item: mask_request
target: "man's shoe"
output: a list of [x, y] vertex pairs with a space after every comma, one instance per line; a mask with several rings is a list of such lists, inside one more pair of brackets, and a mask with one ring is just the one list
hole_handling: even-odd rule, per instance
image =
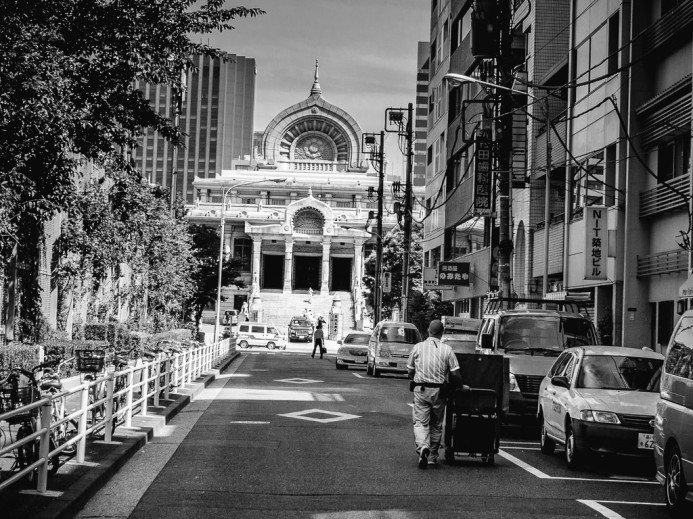
[[428, 466], [436, 466], [437, 464], [437, 460], [435, 459], [429, 459], [427, 462]]
[[421, 451], [418, 465], [420, 469], [426, 469], [428, 465], [428, 457], [431, 451], [427, 448], [425, 448]]

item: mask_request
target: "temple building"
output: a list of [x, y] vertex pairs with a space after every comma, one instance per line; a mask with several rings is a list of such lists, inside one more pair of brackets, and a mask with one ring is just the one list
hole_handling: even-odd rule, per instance
[[[224, 288], [222, 310], [241, 308], [244, 302], [249, 302], [258, 319], [280, 326], [287, 325], [291, 316], [309, 312], [326, 316], [336, 304], [341, 305], [345, 327], [359, 326], [369, 313], [363, 302], [361, 280], [364, 274], [364, 261], [375, 247], [378, 177], [376, 157], [372, 147], [365, 147], [363, 130], [350, 114], [322, 98], [317, 62], [309, 97], [283, 110], [269, 123], [260, 140], [260, 148], [252, 159], [235, 161], [233, 170], [225, 170], [213, 177], [194, 179], [196, 199], [189, 212], [190, 223], [217, 226], [223, 224], [225, 253], [244, 259], [243, 279], [248, 285], [246, 289]], [[392, 210], [395, 197], [404, 193], [405, 158], [397, 148], [396, 133], [385, 144], [384, 234], [398, 223]], [[401, 192], [397, 193], [398, 181], [402, 184]]]

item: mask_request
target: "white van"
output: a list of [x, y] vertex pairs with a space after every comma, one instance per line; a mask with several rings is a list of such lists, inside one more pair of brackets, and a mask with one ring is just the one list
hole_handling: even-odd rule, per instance
[[654, 454], [657, 470], [657, 480], [664, 485], [665, 505], [677, 517], [692, 517], [693, 505], [687, 510], [686, 500], [693, 501], [693, 310], [689, 310], [682, 315], [671, 337], [665, 357], [660, 388], [660, 396], [654, 422]]
[[259, 347], [265, 347], [271, 350], [278, 349], [286, 349], [286, 339], [275, 326], [262, 323], [245, 322], [238, 326], [238, 334], [236, 340], [237, 346], [244, 349], [256, 346]]

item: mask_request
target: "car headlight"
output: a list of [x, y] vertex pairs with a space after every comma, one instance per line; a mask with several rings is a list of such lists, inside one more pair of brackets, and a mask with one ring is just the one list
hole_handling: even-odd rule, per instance
[[390, 357], [390, 352], [388, 351], [380, 351], [378, 354], [379, 357]]
[[515, 376], [511, 371], [509, 374], [509, 391], [512, 392], [520, 392], [520, 389]]
[[608, 424], [615, 424], [617, 425], [621, 423], [617, 415], [612, 412], [602, 411], [584, 410], [580, 410], [580, 416], [581, 420], [589, 422], [603, 423]]

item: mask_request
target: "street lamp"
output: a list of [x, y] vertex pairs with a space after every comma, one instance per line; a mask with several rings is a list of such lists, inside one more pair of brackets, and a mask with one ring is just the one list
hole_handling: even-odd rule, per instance
[[214, 341], [218, 341], [219, 335], [220, 309], [221, 299], [222, 273], [224, 249], [224, 232], [225, 220], [224, 211], [226, 203], [226, 197], [230, 191], [239, 187], [265, 182], [281, 183], [286, 181], [286, 178], [280, 178], [276, 179], [260, 179], [243, 182], [234, 185], [227, 188], [223, 191], [221, 211], [221, 226], [220, 239], [219, 256], [218, 277], [217, 290], [216, 313], [214, 333]]
[[544, 110], [544, 115], [546, 128], [547, 144], [547, 159], [545, 185], [544, 222], [544, 258], [542, 287], [543, 293], [543, 297], [546, 297], [548, 290], [549, 236], [550, 202], [549, 198], [550, 188], [550, 174], [552, 167], [551, 163], [552, 161], [551, 154], [552, 150], [550, 137], [551, 133], [551, 125], [549, 113], [549, 95], [541, 98], [527, 92], [485, 81], [466, 75], [454, 73], [448, 73], [444, 75], [443, 79], [448, 81], [450, 85], [456, 86], [465, 83], [476, 83], [488, 87], [522, 95], [526, 95], [536, 101], [541, 102]]

